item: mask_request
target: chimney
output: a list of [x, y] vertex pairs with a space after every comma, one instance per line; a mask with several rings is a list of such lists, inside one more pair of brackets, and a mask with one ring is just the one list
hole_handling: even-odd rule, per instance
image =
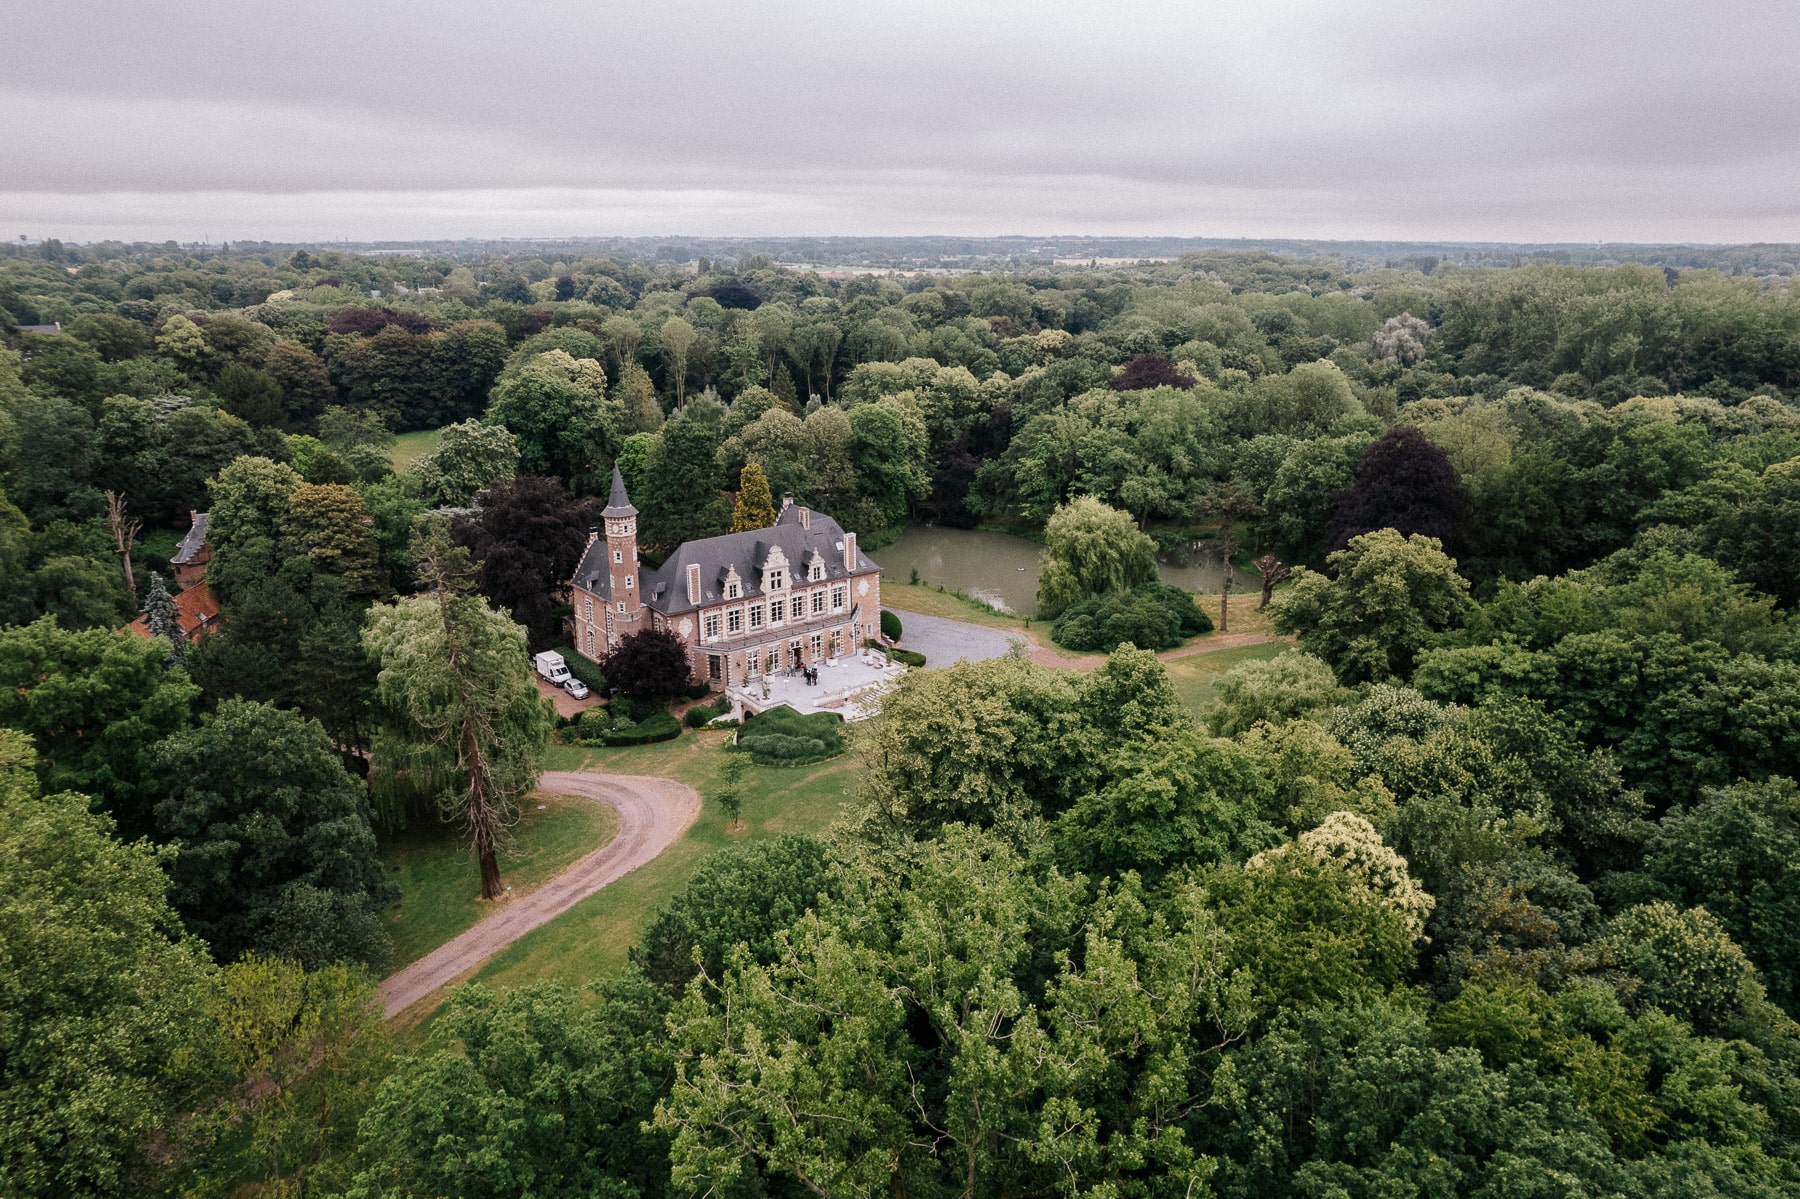
[[688, 601], [693, 604], [699, 604], [701, 600], [701, 581], [700, 566], [696, 564], [688, 564], [686, 574]]
[[857, 566], [857, 538], [855, 532], [846, 532], [844, 543], [844, 563], [846, 571], [855, 571]]
[[797, 518], [800, 525], [804, 528], [810, 528], [810, 509], [806, 507], [802, 506], [797, 509]]

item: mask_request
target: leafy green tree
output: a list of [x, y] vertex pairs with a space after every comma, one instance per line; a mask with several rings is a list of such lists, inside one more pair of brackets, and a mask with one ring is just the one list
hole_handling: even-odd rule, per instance
[[484, 424], [471, 419], [443, 428], [438, 448], [420, 460], [416, 469], [425, 492], [440, 504], [453, 507], [468, 505], [479, 491], [517, 476], [521, 456], [516, 439], [504, 426]]
[[773, 505], [769, 482], [761, 467], [756, 462], [748, 462], [740, 473], [739, 485], [734, 501], [730, 532], [741, 532], [770, 527], [774, 524], [777, 516]]
[[446, 529], [426, 526], [419, 544], [420, 575], [430, 592], [371, 609], [364, 632], [364, 648], [381, 665], [377, 692], [388, 719], [374, 741], [377, 768], [407, 773], [417, 790], [435, 796], [442, 817], [459, 823], [470, 838], [480, 867], [482, 897], [496, 898], [502, 891], [497, 852], [522, 798], [535, 788], [553, 723], [551, 709], [536, 688], [524, 630], [479, 597], [465, 593], [469, 571], [466, 553], [450, 544]]
[[214, 1135], [210, 1151], [198, 1155], [183, 1183], [183, 1193], [197, 1196], [230, 1189], [232, 1183], [292, 1187], [303, 1193], [343, 1189], [353, 1181], [354, 1144], [358, 1122], [390, 1069], [391, 1040], [370, 980], [356, 968], [337, 964], [309, 971], [296, 962], [249, 954], [221, 971], [215, 1001], [219, 1068], [240, 1085], [196, 1122]]
[[617, 405], [608, 402], [605, 375], [596, 361], [572, 359], [565, 351], [553, 350], [540, 355], [495, 384], [484, 420], [503, 426], [518, 439], [521, 469], [527, 474], [555, 476], [572, 483], [597, 473], [600, 463], [617, 452], [618, 439], [622, 436]]
[[212, 482], [213, 504], [207, 536], [216, 556], [208, 571], [208, 580], [228, 602], [275, 573], [282, 563], [282, 535], [289, 516], [289, 498], [304, 482], [290, 466], [264, 458], [248, 457], [231, 462]]
[[898, 528], [905, 524], [910, 504], [929, 493], [929, 472], [926, 459], [929, 438], [922, 414], [901, 397], [890, 397], [876, 402], [857, 406], [848, 412], [852, 435], [849, 450], [861, 495], [878, 510], [887, 527]]
[[1353, 538], [1347, 547], [1327, 559], [1337, 578], [1300, 570], [1292, 587], [1275, 600], [1270, 609], [1278, 631], [1298, 635], [1301, 648], [1329, 663], [1345, 684], [1410, 676], [1415, 658], [1435, 634], [1457, 625], [1468, 605], [1468, 584], [1435, 539], [1383, 530]]
[[1331, 548], [1330, 522], [1336, 494], [1353, 481], [1355, 465], [1370, 438], [1361, 434], [1299, 442], [1281, 463], [1262, 499], [1268, 515], [1258, 528], [1276, 554], [1287, 563], [1321, 564]]
[[68, 632], [47, 616], [28, 625], [0, 628], [0, 724], [30, 734], [38, 750], [38, 767], [46, 789], [83, 791], [109, 812], [131, 837], [151, 830], [151, 808], [159, 792], [144, 780], [143, 755], [156, 742], [190, 726], [198, 690], [183, 671], [165, 669], [168, 645], [157, 640], [118, 635], [102, 628]]
[[666, 1134], [640, 1130], [671, 1081], [671, 1051], [662, 1022], [668, 1000], [640, 974], [631, 970], [607, 987], [597, 1005], [558, 983], [542, 983], [498, 994], [479, 984], [457, 990], [435, 1022], [427, 1051], [402, 1060], [362, 1122], [362, 1138], [375, 1162], [353, 1193], [373, 1195], [401, 1191], [466, 1199], [494, 1199], [525, 1194], [551, 1199], [611, 1196], [620, 1199], [658, 1199], [668, 1193]]
[[284, 419], [289, 430], [312, 431], [327, 407], [337, 401], [338, 397], [324, 362], [308, 348], [283, 338], [272, 345], [262, 369], [275, 381], [281, 392]]
[[1740, 782], [1729, 788], [1709, 790], [1693, 808], [1673, 808], [1660, 823], [1645, 856], [1645, 871], [1670, 890], [1679, 903], [1709, 911], [1760, 969], [1773, 999], [1791, 1013], [1800, 1007], [1800, 798], [1791, 779], [1773, 779], [1762, 783]]
[[110, 819], [90, 813], [85, 798], [68, 792], [40, 796], [29, 739], [14, 730], [0, 730], [0, 869], [9, 883], [0, 893], [0, 993], [7, 1016], [0, 1028], [0, 1190], [19, 1197], [141, 1194], [163, 1167], [164, 1147], [180, 1145], [181, 1118], [204, 1083], [208, 1012], [216, 978], [203, 944], [185, 932], [165, 899], [167, 880], [150, 845], [117, 840]]
[[386, 588], [367, 507], [361, 494], [352, 487], [334, 484], [300, 484], [289, 497], [281, 528], [284, 541], [302, 555], [316, 573], [337, 578], [350, 595], [375, 595]]
[[382, 966], [390, 952], [379, 913], [400, 896], [376, 853], [376, 843], [363, 808], [362, 786], [348, 774], [318, 723], [271, 705], [226, 700], [209, 723], [161, 741], [148, 756], [148, 771], [162, 797], [155, 809], [157, 839], [180, 850], [171, 868], [173, 902], [190, 929], [207, 941], [220, 961], [232, 961], [250, 950], [315, 966], [346, 959]]
[[1110, 592], [1129, 590], [1156, 580], [1155, 543], [1137, 529], [1129, 515], [1084, 495], [1057, 509], [1045, 529], [1046, 547], [1038, 598], [1040, 613], [1048, 618], [1081, 599]]
[[717, 428], [685, 414], [664, 424], [646, 466], [643, 484], [631, 495], [641, 509], [640, 534], [643, 542], [655, 552], [666, 554], [684, 542], [720, 534], [728, 528], [730, 514], [719, 495], [721, 481], [716, 459], [719, 440]]
[[1118, 877], [1129, 869], [1153, 884], [1173, 869], [1239, 861], [1279, 843], [1279, 833], [1258, 818], [1260, 782], [1247, 758], [1232, 745], [1189, 731], [1169, 731], [1159, 738], [1129, 742], [1115, 752], [1106, 786], [1079, 798], [1058, 820], [1052, 835], [1067, 866], [1095, 878]]
[[429, 424], [441, 426], [478, 417], [486, 405], [489, 392], [506, 363], [508, 349], [504, 329], [490, 321], [469, 320], [455, 322], [432, 337], [430, 356], [430, 389], [432, 401]]
[[[743, 944], [758, 964], [772, 964], [780, 958], [777, 935], [818, 905], [821, 897], [839, 891], [826, 847], [817, 838], [787, 833], [776, 838], [734, 846], [705, 858], [685, 888], [661, 907], [632, 952], [632, 959], [650, 979], [676, 993], [699, 971], [714, 979], [720, 977], [735, 946]], [[727, 763], [747, 760], [741, 755], [733, 755]]]
[[1220, 676], [1213, 700], [1204, 717], [1215, 736], [1232, 737], [1247, 732], [1258, 723], [1281, 724], [1333, 706], [1349, 698], [1327, 663], [1305, 652], [1289, 649], [1272, 659], [1242, 663]]

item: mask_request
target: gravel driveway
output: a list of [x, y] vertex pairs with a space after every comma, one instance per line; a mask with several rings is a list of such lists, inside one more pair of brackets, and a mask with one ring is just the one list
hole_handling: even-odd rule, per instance
[[1004, 656], [1013, 642], [1029, 645], [1025, 638], [1004, 631], [973, 623], [913, 613], [900, 609], [893, 609], [901, 619], [903, 635], [901, 644], [904, 648], [925, 655], [928, 667], [950, 666], [960, 659], [976, 661]]
[[616, 808], [620, 817], [618, 832], [608, 844], [582, 858], [528, 894], [507, 903], [458, 936], [381, 982], [377, 993], [390, 1019], [482, 964], [495, 953], [618, 878], [652, 860], [686, 831], [700, 813], [700, 796], [689, 786], [669, 779], [592, 772], [551, 772], [541, 775], [540, 791], [581, 796]]

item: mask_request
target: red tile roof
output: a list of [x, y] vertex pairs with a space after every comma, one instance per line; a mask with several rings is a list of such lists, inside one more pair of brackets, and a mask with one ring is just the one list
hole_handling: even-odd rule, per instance
[[[220, 613], [220, 606], [216, 595], [208, 585], [203, 583], [185, 589], [174, 596], [180, 626], [190, 643], [217, 626]], [[141, 616], [126, 627], [134, 633], [145, 638], [153, 636], [145, 618]]]

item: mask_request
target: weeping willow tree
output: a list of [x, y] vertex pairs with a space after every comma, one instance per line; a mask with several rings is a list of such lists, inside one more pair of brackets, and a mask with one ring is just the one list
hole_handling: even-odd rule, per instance
[[381, 666], [376, 690], [386, 718], [374, 741], [375, 768], [409, 773], [414, 788], [434, 797], [440, 816], [461, 825], [480, 864], [482, 897], [495, 898], [503, 891], [497, 857], [508, 828], [517, 820], [522, 798], [535, 788], [553, 723], [553, 713], [533, 682], [525, 630], [470, 590], [471, 569], [466, 551], [451, 544], [444, 522], [426, 520], [414, 538], [422, 593], [370, 610], [363, 644]]

